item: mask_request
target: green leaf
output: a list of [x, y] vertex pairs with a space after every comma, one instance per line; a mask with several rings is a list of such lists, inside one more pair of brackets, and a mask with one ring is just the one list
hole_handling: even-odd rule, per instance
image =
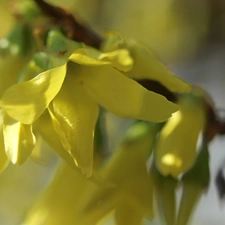
[[207, 144], [203, 144], [201, 151], [198, 155], [198, 156], [195, 163], [191, 169], [186, 173], [183, 175], [182, 180], [182, 185], [183, 189], [182, 196], [178, 213], [177, 221], [176, 225], [186, 225], [190, 219], [191, 216], [198, 202], [204, 191], [208, 188], [210, 180], [209, 163], [209, 155], [208, 148]]
[[68, 58], [73, 52], [79, 48], [83, 47], [82, 46], [80, 43], [73, 41], [67, 38], [60, 32], [56, 30], [53, 30], [48, 33], [47, 42], [47, 46], [50, 53], [54, 54], [61, 55], [65, 58]]
[[33, 42], [34, 42], [31, 28], [27, 23], [19, 22], [17, 23], [15, 23], [14, 27], [13, 27], [8, 36], [8, 37], [1, 39], [0, 43], [0, 47], [3, 52], [9, 53], [12, 55], [17, 56], [15, 55], [24, 57], [31, 53], [33, 49]]
[[151, 169], [150, 174], [153, 178], [154, 190], [156, 205], [158, 210], [160, 221], [161, 219], [162, 224], [170, 225], [174, 225], [176, 217], [176, 196], [177, 180], [170, 176], [165, 177], [159, 172], [155, 166], [152, 166]]

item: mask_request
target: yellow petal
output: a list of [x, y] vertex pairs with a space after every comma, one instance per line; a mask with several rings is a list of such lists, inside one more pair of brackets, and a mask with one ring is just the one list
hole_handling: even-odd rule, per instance
[[0, 130], [0, 173], [6, 168], [9, 163], [9, 161], [10, 161], [5, 152], [4, 140], [2, 131], [2, 127]]
[[35, 205], [31, 208], [22, 224], [25, 225], [61, 225], [63, 224], [68, 225], [72, 224], [83, 225], [94, 225], [98, 219], [98, 214], [94, 214], [88, 217], [84, 217], [82, 213], [82, 208], [90, 196], [92, 191], [98, 186], [87, 179], [83, 176], [77, 171], [73, 170], [72, 168], [65, 164], [63, 164], [57, 171], [56, 175], [53, 180], [50, 186], [47, 190], [38, 200]]
[[111, 63], [106, 61], [100, 60], [99, 61], [99, 57], [101, 54], [102, 53], [92, 48], [82, 48], [77, 50], [69, 57], [69, 61], [70, 60], [74, 62], [82, 65], [91, 66], [97, 66], [109, 64]]
[[4, 112], [0, 111], [0, 172], [1, 172], [6, 168], [9, 163], [10, 160], [9, 159], [6, 154], [5, 149], [4, 143], [3, 130], [3, 113]]
[[58, 94], [55, 98], [53, 102], [53, 113], [57, 120], [58, 120], [61, 127], [62, 131], [56, 130], [60, 137], [63, 131], [68, 142], [70, 146], [70, 153], [74, 158], [77, 164], [77, 166], [81, 168], [82, 173], [89, 177], [92, 173], [93, 155], [93, 146], [95, 125], [98, 117], [98, 107], [96, 103], [91, 99], [84, 89], [82, 85], [76, 84], [74, 80], [74, 76], [67, 75], [66, 79], [63, 86]]
[[125, 139], [114, 153], [110, 159], [107, 163], [102, 172], [105, 179], [113, 183], [120, 183], [128, 174], [132, 174], [138, 168], [143, 166], [144, 169], [145, 164], [151, 154], [153, 144], [156, 133], [154, 126], [147, 124], [144, 122], [139, 122], [131, 125], [128, 129], [125, 135]]
[[34, 135], [32, 131], [32, 126], [30, 125], [25, 125], [17, 121], [5, 114], [4, 117], [3, 131], [4, 137], [5, 150], [8, 156], [14, 164], [22, 164], [27, 160], [31, 153], [35, 145], [36, 140]]
[[71, 151], [71, 147], [69, 142], [66, 136], [65, 132], [62, 127], [60, 123], [56, 117], [54, 113], [54, 111], [52, 107], [52, 103], [48, 108], [49, 115], [50, 115], [53, 127], [55, 132], [57, 133], [60, 140], [61, 144], [64, 149], [65, 150], [69, 153]]
[[3, 109], [13, 118], [25, 124], [30, 124], [34, 122], [43, 112], [47, 108], [49, 104], [59, 91], [61, 87], [65, 77], [66, 73], [66, 65], [61, 66], [44, 72], [40, 74], [31, 80], [21, 83], [12, 86], [6, 90], [1, 99], [0, 104]]
[[150, 79], [155, 80], [159, 82], [169, 89], [169, 91], [182, 93], [191, 91], [191, 85], [175, 75], [167, 69], [153, 53], [143, 45], [133, 40], [129, 40], [126, 44], [128, 49], [130, 50], [130, 53], [134, 60], [134, 65], [132, 69], [128, 73], [128, 75], [134, 78], [139, 79]]
[[125, 49], [119, 49], [108, 53], [104, 53], [99, 56], [99, 59], [101, 59], [105, 61], [110, 61], [115, 68], [117, 68], [117, 69], [125, 72], [130, 70], [132, 68], [133, 64], [133, 60], [130, 55], [129, 51]]
[[[141, 211], [141, 215], [136, 218], [141, 219], [146, 216], [152, 218], [153, 210], [152, 181], [147, 172], [146, 163], [151, 153], [152, 146], [153, 146], [156, 133], [155, 128], [143, 123], [139, 123], [132, 126], [128, 131], [128, 136], [131, 137], [130, 134], [138, 130], [138, 133], [132, 142], [129, 138], [124, 140], [120, 147], [117, 149], [101, 171], [101, 175], [103, 178], [104, 184], [97, 190], [93, 193], [87, 204], [88, 211], [96, 211], [106, 209], [111, 210], [114, 208], [119, 214], [126, 209], [127, 199], [130, 199], [135, 208]], [[121, 220], [126, 220], [126, 214]], [[119, 206], [123, 204], [122, 208]], [[123, 224], [129, 224], [128, 222]]]
[[45, 112], [44, 112], [34, 124], [38, 131], [41, 135], [44, 140], [52, 147], [54, 151], [72, 167], [75, 169], [77, 168], [75, 165], [73, 158], [63, 147], [61, 142], [60, 141], [58, 136], [55, 131], [50, 117], [47, 111]]
[[129, 118], [133, 118], [143, 120], [155, 122], [160, 122], [164, 121], [170, 117], [172, 113], [178, 110], [179, 107], [175, 104], [169, 101], [164, 97], [160, 95], [153, 92], [147, 90], [133, 80], [128, 78], [122, 74], [118, 71], [109, 66], [93, 67], [77, 67], [77, 73], [85, 88], [92, 98], [102, 106], [113, 113], [121, 117]]
[[129, 51], [125, 49], [120, 49], [107, 53], [103, 53], [92, 48], [83, 48], [75, 51], [68, 59], [79, 64], [89, 66], [98, 66], [110, 64], [119, 70], [123, 71], [127, 71], [131, 69], [133, 64], [133, 60], [130, 56]]
[[205, 122], [205, 116], [204, 111], [201, 105], [197, 103], [196, 105], [191, 105], [187, 102], [186, 104], [181, 105], [181, 110], [173, 114], [173, 116], [171, 117], [163, 128], [159, 136], [156, 147], [155, 152], [156, 160], [156, 164], [158, 168], [163, 175], [171, 175], [175, 177], [184, 172], [188, 170], [193, 164], [195, 160], [196, 156], [196, 148], [198, 138], [200, 133], [204, 126]]
[[[157, 128], [153, 126], [141, 122], [133, 125], [129, 128], [127, 132], [128, 136], [114, 154], [107, 164], [103, 171], [103, 175], [105, 180], [109, 183], [116, 184], [117, 188], [116, 192], [122, 195], [119, 199], [123, 199], [126, 202], [122, 197], [123, 196], [129, 195], [133, 202], [135, 202], [135, 207], [140, 209], [142, 213], [142, 217], [146, 216], [151, 217], [153, 216], [153, 201], [152, 190], [153, 186], [152, 181], [147, 172], [146, 163], [151, 153], [152, 148], [154, 143], [155, 136], [157, 132]], [[132, 133], [136, 130], [136, 137], [134, 137]], [[132, 137], [133, 140], [129, 139]]]
[[134, 62], [132, 69], [126, 74], [129, 76], [136, 79], [150, 79], [155, 80], [159, 82], [169, 89], [170, 91], [183, 93], [184, 92], [188, 92], [191, 90], [191, 86], [188, 83], [176, 76], [166, 68], [160, 60], [152, 51], [142, 44], [134, 40], [130, 39], [126, 40], [117, 32], [110, 32], [103, 46], [103, 51], [110, 51], [123, 48], [128, 50]]

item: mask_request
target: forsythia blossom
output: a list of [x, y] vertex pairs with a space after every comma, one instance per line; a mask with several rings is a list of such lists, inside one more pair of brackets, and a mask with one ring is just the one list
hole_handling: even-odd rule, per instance
[[[27, 161], [30, 157], [41, 160], [43, 156], [54, 158], [47, 150], [49, 146], [65, 161], [54, 162], [57, 168], [49, 186], [40, 195], [23, 219], [22, 225], [68, 225], [72, 224], [85, 225], [99, 225], [111, 222], [118, 225], [140, 225], [154, 217], [155, 205], [163, 225], [187, 225], [196, 204], [209, 184], [209, 162], [208, 143], [217, 132], [223, 134], [224, 130], [206, 95], [202, 89], [194, 87], [168, 70], [157, 56], [145, 45], [131, 38], [126, 38], [115, 32], [109, 32], [104, 36], [100, 36], [87, 26], [80, 24], [70, 12], [41, 0], [21, 0], [11, 4], [17, 21], [8, 38], [0, 39], [0, 172], [4, 170], [10, 162], [20, 165]], [[107, 121], [112, 115], [106, 111], [123, 118], [130, 118], [130, 125], [113, 152], [108, 149], [107, 142], [111, 135], [111, 128]], [[10, 186], [14, 186], [14, 179], [21, 180], [17, 175], [10, 177], [12, 168], [9, 167], [5, 178], [10, 180]], [[181, 199], [177, 201], [177, 186], [182, 192]], [[9, 185], [0, 187], [3, 196]]]
[[[126, 76], [127, 73], [138, 74], [139, 70], [135, 63], [143, 57], [138, 55], [132, 58], [132, 53], [129, 49], [123, 48], [103, 53], [93, 48], [86, 46], [80, 46], [75, 43], [72, 47], [71, 42], [55, 31], [49, 33], [49, 40], [55, 35], [56, 39], [65, 45], [65, 49], [59, 49], [58, 57], [51, 57], [51, 68], [39, 74], [32, 79], [13, 85], [6, 90], [0, 100], [0, 105], [9, 116], [20, 123], [25, 127], [29, 127], [42, 115], [45, 110], [49, 112], [56, 132], [59, 136], [64, 149], [72, 156], [76, 165], [81, 168], [82, 172], [88, 176], [92, 175], [93, 147], [93, 142], [95, 125], [98, 117], [98, 104], [119, 116], [157, 122], [165, 121], [174, 112], [179, 109], [177, 105], [168, 101], [165, 97], [145, 89], [135, 81]], [[173, 91], [184, 92], [188, 90], [190, 86], [185, 82], [177, 78], [168, 71], [164, 69], [163, 77], [168, 77], [168, 84]], [[28, 142], [33, 143], [33, 136], [31, 131], [27, 130], [26, 135]], [[157, 77], [154, 72], [148, 75], [148, 76], [159, 81], [163, 80], [160, 73]], [[6, 128], [10, 131], [5, 133], [6, 137], [9, 132], [11, 137], [15, 130]], [[146, 73], [151, 73], [148, 70], [149, 61], [146, 61]], [[138, 45], [131, 48], [139, 49]], [[145, 61], [149, 56], [145, 55]], [[170, 80], [173, 79], [171, 87]], [[28, 153], [24, 152], [26, 158]], [[183, 83], [183, 88], [179, 87]], [[151, 64], [152, 58], [149, 58]], [[51, 41], [47, 41], [52, 45]]]
[[171, 175], [175, 177], [186, 171], [191, 168], [196, 158], [197, 150], [197, 141], [201, 132], [204, 128], [206, 121], [206, 116], [204, 110], [204, 105], [202, 101], [201, 95], [199, 95], [199, 90], [194, 89], [192, 93], [182, 96], [179, 102], [181, 108], [170, 118], [163, 128], [158, 138], [158, 139], [155, 151], [156, 164], [160, 172], [164, 175]]

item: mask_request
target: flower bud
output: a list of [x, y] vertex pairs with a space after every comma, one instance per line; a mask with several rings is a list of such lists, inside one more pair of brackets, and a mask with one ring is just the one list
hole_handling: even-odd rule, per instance
[[205, 125], [205, 117], [204, 108], [202, 102], [202, 97], [197, 95], [199, 95], [197, 90], [180, 98], [180, 110], [173, 114], [171, 118], [167, 122], [163, 128], [160, 134], [157, 142], [155, 151], [156, 165], [160, 172], [164, 175], [171, 175], [176, 177], [190, 169], [194, 162], [196, 157], [196, 153], [197, 143], [199, 136]]

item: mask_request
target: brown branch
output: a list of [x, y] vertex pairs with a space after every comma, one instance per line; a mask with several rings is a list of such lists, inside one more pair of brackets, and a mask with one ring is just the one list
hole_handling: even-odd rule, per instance
[[99, 49], [103, 41], [103, 37], [102, 37], [87, 26], [81, 24], [76, 20], [72, 14], [61, 8], [56, 6], [54, 6], [42, 0], [34, 0], [35, 2], [42, 11], [46, 16], [52, 18], [55, 22], [57, 24], [64, 29], [67, 33], [68, 38], [69, 38], [78, 42], [82, 42], [86, 44]]

